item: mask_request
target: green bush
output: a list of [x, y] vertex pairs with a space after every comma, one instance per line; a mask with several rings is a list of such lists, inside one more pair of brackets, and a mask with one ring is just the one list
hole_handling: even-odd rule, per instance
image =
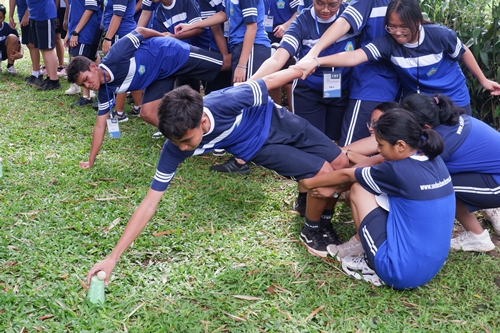
[[[470, 49], [486, 77], [497, 82], [500, 80], [500, 33], [499, 29], [500, 11], [500, 4], [498, 0], [481, 1], [463, 0], [421, 0], [421, 7], [425, 17], [433, 21], [444, 25], [455, 30], [458, 36]], [[491, 96], [489, 92], [484, 90], [477, 80], [467, 69], [462, 68], [466, 77], [471, 99], [471, 107], [475, 116], [485, 121], [493, 124], [496, 128], [500, 128], [500, 114], [499, 97]]]

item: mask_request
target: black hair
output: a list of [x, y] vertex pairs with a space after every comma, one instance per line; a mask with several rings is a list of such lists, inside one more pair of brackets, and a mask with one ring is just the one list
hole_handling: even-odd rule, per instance
[[400, 108], [396, 108], [388, 111], [381, 116], [373, 125], [374, 132], [377, 137], [386, 141], [390, 144], [395, 145], [400, 139], [408, 145], [421, 151], [430, 159], [432, 159], [441, 154], [444, 148], [444, 144], [440, 135], [435, 131], [431, 129], [422, 129], [413, 115], [407, 110]]
[[6, 7], [2, 4], [0, 4], [0, 13], [1, 11], [4, 15], [4, 19], [6, 15]]
[[[67, 78], [68, 82], [73, 83], [75, 83], [81, 73], [90, 70], [90, 66], [93, 62], [89, 59], [83, 56], [75, 56], [70, 62], [67, 67]], [[94, 63], [96, 66], [98, 65]]]
[[381, 111], [384, 113], [394, 108], [400, 107], [399, 106], [399, 104], [395, 102], [385, 102], [381, 103], [374, 108], [374, 110], [377, 109]]
[[417, 0], [393, 0], [388, 4], [384, 23], [387, 26], [389, 18], [392, 13], [396, 13], [402, 22], [410, 29], [411, 35], [410, 41], [417, 38], [419, 33], [419, 24], [429, 24], [434, 22], [424, 20], [420, 6]]
[[203, 113], [203, 99], [200, 94], [187, 85], [184, 85], [165, 94], [160, 103], [158, 109], [158, 129], [167, 139], [179, 140], [185, 135], [188, 130], [196, 128], [200, 125]]
[[458, 121], [460, 115], [466, 113], [463, 109], [456, 107], [448, 97], [442, 94], [437, 94], [433, 96], [430, 96], [422, 94], [413, 94], [403, 99], [405, 100], [401, 103], [401, 107], [411, 112], [417, 120], [422, 128], [426, 124], [433, 127], [440, 125], [454, 126]]

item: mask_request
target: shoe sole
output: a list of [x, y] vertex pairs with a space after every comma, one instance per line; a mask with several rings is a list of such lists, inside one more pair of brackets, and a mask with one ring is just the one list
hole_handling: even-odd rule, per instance
[[365, 275], [356, 270], [352, 269], [349, 267], [343, 262], [342, 263], [342, 268], [345, 273], [350, 276], [353, 277], [358, 280], [363, 280], [366, 282], [372, 283], [374, 285], [378, 287], [384, 286], [386, 284], [375, 274], [369, 274]]
[[462, 246], [459, 248], [451, 247], [451, 249], [456, 250], [460, 250], [468, 252], [489, 252], [495, 249], [495, 245], [492, 243], [490, 246], [486, 247], [481, 247], [477, 245], [472, 245]]

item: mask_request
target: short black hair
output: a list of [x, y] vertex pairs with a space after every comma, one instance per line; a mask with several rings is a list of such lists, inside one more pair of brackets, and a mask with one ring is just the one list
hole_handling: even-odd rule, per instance
[[67, 67], [67, 76], [68, 82], [73, 83], [75, 83], [81, 73], [90, 70], [90, 66], [93, 62], [89, 59], [83, 56], [75, 56], [70, 62]]
[[185, 135], [188, 130], [196, 128], [200, 125], [203, 113], [203, 99], [201, 95], [190, 87], [186, 85], [184, 85], [165, 94], [160, 103], [158, 109], [158, 129], [167, 139], [179, 140]]
[[6, 7], [2, 4], [0, 4], [0, 13], [1, 11], [4, 15], [5, 18], [6, 15]]

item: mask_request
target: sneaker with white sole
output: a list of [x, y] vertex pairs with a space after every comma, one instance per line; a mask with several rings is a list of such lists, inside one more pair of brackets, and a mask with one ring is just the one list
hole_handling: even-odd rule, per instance
[[119, 121], [117, 122], [126, 122], [128, 121], [128, 117], [126, 113], [124, 111], [121, 116], [116, 112], [112, 112], [111, 117], [117, 120]]
[[18, 73], [15, 68], [14, 66], [11, 66], [6, 68], [6, 73], [7, 73], [11, 75], [18, 75]]
[[310, 253], [316, 256], [323, 257], [323, 258], [327, 256], [327, 244], [323, 236], [323, 232], [320, 230], [314, 230], [303, 228], [300, 235], [300, 238]]
[[367, 282], [371, 283], [378, 287], [386, 285], [385, 284], [373, 269], [369, 267], [368, 263], [364, 254], [356, 256], [348, 256], [342, 260], [342, 268], [345, 273], [359, 280], [363, 280]]
[[349, 256], [358, 256], [365, 253], [361, 242], [353, 235], [349, 241], [340, 245], [329, 245], [327, 248], [328, 253], [333, 257], [337, 257], [340, 260]]
[[451, 239], [451, 243], [450, 248], [457, 250], [469, 251], [480, 252], [488, 252], [494, 249], [495, 246], [491, 240], [488, 230], [484, 230], [481, 234], [477, 235], [467, 230], [457, 237]]
[[159, 139], [164, 137], [164, 135], [159, 131], [155, 132], [152, 136], [152, 139]]
[[489, 208], [491, 209], [486, 209], [482, 210], [482, 214], [484, 218], [492, 224], [494, 230], [497, 235], [500, 235], [500, 208]]
[[79, 94], [81, 92], [81, 88], [76, 83], [72, 83], [69, 88], [65, 92], [66, 95], [72, 95]]
[[224, 156], [226, 153], [225, 149], [214, 149], [212, 153], [215, 156], [219, 156], [217, 157]]

